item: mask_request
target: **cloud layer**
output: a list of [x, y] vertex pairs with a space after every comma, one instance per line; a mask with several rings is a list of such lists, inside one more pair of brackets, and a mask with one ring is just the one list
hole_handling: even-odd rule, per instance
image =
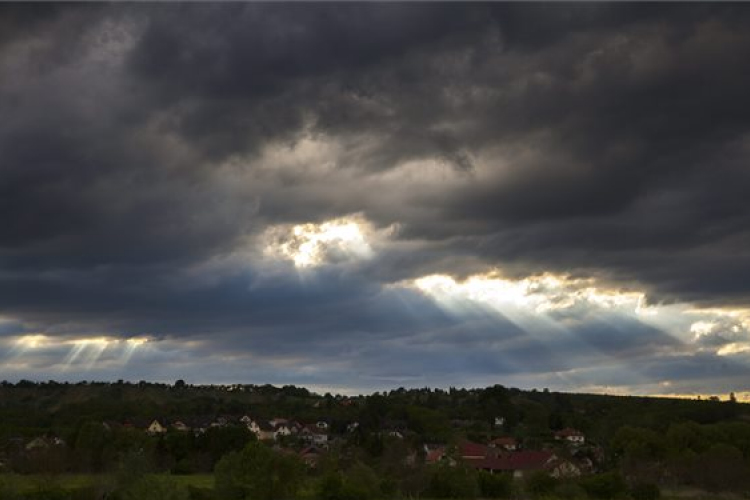
[[739, 4], [301, 4], [0, 5], [0, 331], [5, 377], [171, 379], [292, 383], [354, 391], [405, 385], [509, 385], [648, 393], [747, 391], [750, 349], [750, 211], [745, 199], [750, 185], [749, 8]]

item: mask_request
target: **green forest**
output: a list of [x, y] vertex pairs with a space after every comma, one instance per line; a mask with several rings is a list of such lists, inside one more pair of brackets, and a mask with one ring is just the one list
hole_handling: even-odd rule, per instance
[[173, 384], [117, 382], [41, 382], [0, 383], [0, 499], [241, 499], [380, 500], [405, 498], [606, 499], [654, 500], [660, 497], [711, 498], [750, 498], [750, 407], [733, 398], [679, 399], [560, 393], [546, 390], [526, 391], [499, 385], [475, 389], [398, 389], [361, 396], [321, 395], [295, 386], [247, 385], [191, 385], [179, 380]]

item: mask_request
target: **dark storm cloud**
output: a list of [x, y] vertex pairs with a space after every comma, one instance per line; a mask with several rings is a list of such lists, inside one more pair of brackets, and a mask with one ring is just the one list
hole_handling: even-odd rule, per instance
[[[57, 336], [103, 332], [124, 336], [147, 334], [166, 342], [184, 338], [208, 342], [201, 349], [234, 350], [268, 357], [302, 356], [321, 364], [341, 356], [367, 371], [359, 386], [372, 388], [380, 380], [464, 373], [466, 380], [523, 373], [552, 373], [586, 363], [646, 359], [655, 367], [663, 352], [690, 350], [654, 326], [627, 318], [588, 318], [560, 337], [524, 328], [499, 315], [452, 315], [418, 292], [387, 287], [396, 282], [437, 272], [464, 276], [498, 266], [517, 278], [546, 271], [598, 277], [602, 283], [646, 289], [650, 301], [745, 307], [750, 299], [750, 213], [747, 208], [750, 89], [750, 8], [731, 4], [187, 4], [145, 5], [0, 5], [0, 336], [38, 331]], [[261, 236], [269, 226], [321, 221], [359, 212], [377, 228], [398, 227], [371, 259], [353, 266], [344, 263], [298, 275], [261, 257]], [[694, 370], [696, 361], [686, 354], [684, 363], [645, 372], [653, 378]], [[718, 335], [701, 343], [717, 347], [733, 339]]]

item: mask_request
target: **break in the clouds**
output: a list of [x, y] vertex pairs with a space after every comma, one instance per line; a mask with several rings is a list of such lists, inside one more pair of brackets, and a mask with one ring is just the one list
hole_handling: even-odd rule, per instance
[[0, 342], [3, 379], [143, 379], [296, 384], [352, 392], [403, 386], [474, 386], [490, 384], [643, 394], [700, 394], [750, 391], [750, 167], [750, 7], [741, 4], [555, 3], [215, 4], [3, 4], [0, 8]]

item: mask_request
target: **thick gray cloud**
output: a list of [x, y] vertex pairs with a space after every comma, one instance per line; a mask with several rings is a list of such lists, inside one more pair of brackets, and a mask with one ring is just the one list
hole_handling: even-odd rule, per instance
[[[744, 374], [743, 335], [713, 333], [694, 340], [638, 317], [578, 312], [562, 332], [475, 306], [454, 312], [431, 297], [399, 284], [434, 273], [464, 277], [498, 268], [515, 279], [545, 272], [595, 278], [600, 286], [644, 291], [650, 303], [746, 308], [750, 299], [750, 213], [746, 202], [749, 173], [750, 8], [731, 4], [188, 4], [146, 5], [0, 5], [0, 317], [0, 335], [7, 338], [39, 333], [62, 340], [97, 334], [123, 338], [146, 335], [154, 340], [148, 359], [171, 359], [156, 371], [139, 360], [91, 374], [166, 377], [181, 374], [196, 352], [240, 356], [231, 370], [219, 361], [201, 371], [209, 379], [246, 376], [331, 386], [344, 373], [360, 373], [350, 387], [510, 382], [571, 388], [618, 385], [656, 392], [660, 381], [707, 379], [700, 391]], [[321, 222], [357, 213], [382, 234], [366, 259], [300, 271], [264, 256], [264, 234], [286, 225]], [[728, 371], [697, 370], [720, 346], [734, 345]], [[16, 353], [7, 354], [8, 373], [21, 376], [31, 370]], [[43, 372], [55, 359], [51, 353], [32, 368]], [[571, 375], [581, 366], [595, 367], [582, 379]], [[256, 360], [258, 368], [244, 368], [243, 354]], [[638, 377], [628, 375], [627, 365], [643, 367]]]

